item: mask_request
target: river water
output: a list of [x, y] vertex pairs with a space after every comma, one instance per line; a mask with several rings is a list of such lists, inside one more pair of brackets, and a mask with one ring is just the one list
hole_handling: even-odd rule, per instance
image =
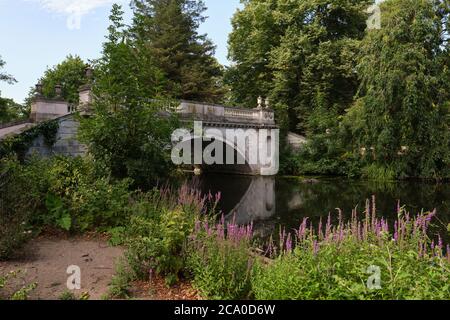
[[247, 224], [253, 221], [256, 233], [263, 238], [278, 234], [280, 227], [290, 230], [297, 228], [303, 218], [308, 217], [314, 222], [318, 222], [321, 217], [327, 217], [330, 212], [333, 218], [337, 219], [338, 213], [337, 208], [342, 209], [346, 218], [351, 217], [352, 209], [356, 207], [362, 217], [367, 199], [371, 199], [373, 195], [376, 200], [377, 214], [393, 220], [396, 216], [397, 203], [404, 205], [411, 214], [437, 209], [436, 230], [448, 240], [447, 226], [450, 222], [450, 184], [438, 184], [415, 181], [404, 181], [382, 184], [367, 181], [338, 178], [323, 178], [306, 180], [298, 178], [264, 177], [212, 174], [208, 174], [194, 178], [204, 192], [222, 193], [219, 208], [228, 219], [235, 218], [238, 223]]

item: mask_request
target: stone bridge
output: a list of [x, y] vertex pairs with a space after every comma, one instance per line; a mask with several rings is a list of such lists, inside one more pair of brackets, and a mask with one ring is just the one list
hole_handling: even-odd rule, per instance
[[[177, 109], [181, 119], [191, 135], [183, 138], [181, 144], [188, 148], [198, 142], [201, 146], [201, 154], [209, 152], [217, 161], [206, 164], [203, 158], [199, 161], [193, 156], [182, 164], [198, 171], [228, 172], [233, 173], [268, 176], [278, 174], [278, 148], [279, 138], [273, 110], [269, 109], [269, 102], [260, 98], [255, 109], [249, 109], [187, 101], [181, 101]], [[59, 129], [57, 135], [56, 143], [52, 146], [45, 145], [43, 137], [36, 138], [27, 153], [37, 153], [43, 156], [49, 156], [53, 154], [59, 154], [75, 156], [84, 155], [88, 149], [77, 141], [78, 122], [73, 114], [77, 113], [88, 116], [92, 99], [91, 87], [87, 85], [79, 89], [80, 104], [76, 108], [60, 98], [61, 88], [56, 86], [57, 98], [47, 99], [42, 96], [42, 86], [38, 84], [36, 88], [36, 94], [32, 102], [31, 113], [31, 118], [26, 121], [0, 126], [0, 140], [12, 135], [20, 134], [41, 122], [55, 120], [59, 122]], [[201, 123], [201, 130], [194, 130]], [[192, 123], [196, 123], [192, 131]]]

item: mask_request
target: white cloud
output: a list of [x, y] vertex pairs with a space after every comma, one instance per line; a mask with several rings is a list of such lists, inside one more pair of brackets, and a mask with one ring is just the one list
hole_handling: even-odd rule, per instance
[[85, 15], [91, 12], [97, 8], [119, 2], [124, 2], [127, 0], [27, 0], [39, 3], [42, 7], [52, 12], [65, 15], [67, 16], [67, 27], [70, 29], [81, 29], [81, 18]]

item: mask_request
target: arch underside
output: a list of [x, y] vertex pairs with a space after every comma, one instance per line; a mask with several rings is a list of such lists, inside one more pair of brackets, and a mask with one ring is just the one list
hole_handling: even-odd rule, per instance
[[[191, 153], [191, 163], [193, 164], [183, 165], [187, 169], [192, 170], [196, 168], [200, 168], [203, 173], [227, 173], [231, 174], [254, 175], [259, 175], [259, 168], [253, 165], [250, 165], [244, 155], [237, 149], [232, 146], [228, 142], [218, 139], [217, 142], [221, 144], [223, 149], [223, 153], [222, 157], [218, 157], [219, 160], [218, 163], [210, 164], [205, 163], [204, 158], [201, 163], [195, 164], [194, 153]], [[197, 140], [197, 143], [202, 143], [202, 152], [204, 152], [206, 147], [215, 141], [204, 141], [200, 138], [194, 138], [184, 143], [190, 143], [191, 150], [194, 150], [194, 144]], [[229, 158], [229, 154], [233, 154], [233, 164], [227, 164], [227, 154]], [[214, 152], [211, 155], [216, 156]]]

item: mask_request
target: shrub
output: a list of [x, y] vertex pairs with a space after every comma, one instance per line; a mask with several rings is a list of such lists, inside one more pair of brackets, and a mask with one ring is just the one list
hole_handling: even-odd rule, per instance
[[188, 253], [187, 266], [193, 277], [193, 284], [200, 291], [202, 295], [210, 299], [227, 300], [250, 298], [251, 292], [250, 278], [254, 260], [250, 254], [252, 234], [252, 226], [240, 227], [233, 223], [227, 224], [223, 221], [214, 227], [209, 227], [208, 222], [197, 221], [196, 225], [196, 229], [190, 240]]
[[130, 180], [124, 180], [115, 182], [111, 182], [108, 178], [99, 178], [90, 183], [81, 183], [78, 189], [73, 193], [69, 199], [71, 212], [74, 225], [77, 230], [83, 231], [94, 228], [102, 230], [106, 230], [110, 228], [125, 225], [129, 220], [131, 213], [129, 206], [132, 194], [129, 190]]
[[[42, 207], [42, 202], [40, 196], [41, 179], [34, 174], [35, 170], [24, 170], [15, 157], [0, 160], [0, 255], [0, 259], [6, 259], [22, 244], [30, 237], [30, 223], [34, 213]], [[35, 162], [31, 165], [35, 168], [43, 168], [42, 163]]]
[[[0, 227], [2, 248], [6, 246], [13, 248], [13, 243], [20, 244], [24, 238], [23, 233], [28, 226], [38, 227], [51, 225], [69, 231], [84, 231], [95, 228], [103, 230], [113, 227], [122, 226], [128, 222], [130, 214], [130, 202], [133, 194], [129, 189], [131, 180], [114, 181], [89, 158], [56, 156], [49, 159], [43, 159], [36, 157], [32, 157], [22, 164], [15, 158], [6, 158], [0, 161], [0, 173], [3, 177], [0, 188], [3, 192], [0, 201], [0, 219], [2, 223]], [[0, 249], [3, 252], [6, 256], [6, 249]]]
[[114, 276], [111, 281], [107, 296], [109, 298], [129, 298], [130, 284], [133, 279], [132, 272], [129, 267], [126, 261], [122, 258], [116, 263], [115, 270], [116, 272]]
[[372, 180], [384, 182], [387, 181], [393, 181], [397, 177], [396, 170], [390, 167], [381, 166], [376, 164], [371, 164], [363, 168], [362, 173], [363, 177]]
[[130, 265], [137, 277], [147, 279], [152, 272], [165, 276], [168, 285], [174, 284], [183, 270], [185, 261], [184, 251], [186, 240], [193, 230], [195, 219], [204, 211], [206, 199], [197, 191], [184, 186], [177, 193], [167, 189], [159, 191], [155, 190], [142, 196], [133, 206], [134, 214], [127, 229], [125, 242], [128, 246], [127, 257]]

